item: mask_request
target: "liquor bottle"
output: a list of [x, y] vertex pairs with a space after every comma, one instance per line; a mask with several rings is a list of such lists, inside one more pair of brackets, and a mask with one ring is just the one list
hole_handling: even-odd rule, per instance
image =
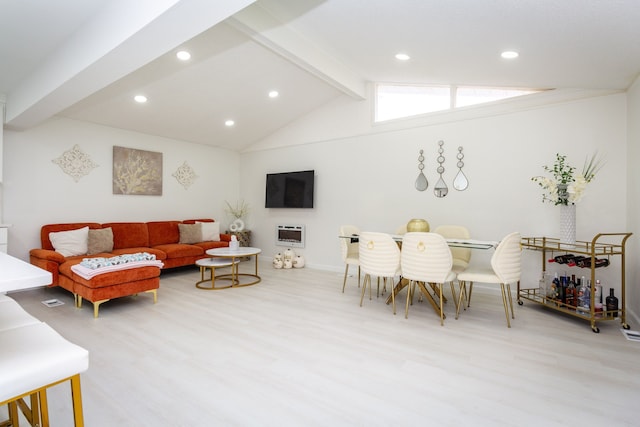
[[568, 280], [565, 292], [565, 304], [571, 308], [577, 307], [576, 298], [575, 275], [572, 275], [570, 280]]
[[601, 318], [602, 316], [603, 309], [602, 298], [602, 287], [599, 279], [597, 279], [594, 291], [594, 305], [595, 317], [597, 317]]
[[618, 315], [618, 299], [614, 294], [614, 288], [610, 288], [610, 293], [608, 297], [606, 297], [606, 307], [607, 313], [609, 317], [617, 317]]
[[585, 301], [587, 293], [585, 277], [584, 276], [580, 279], [577, 279], [577, 312], [581, 314], [587, 314], [589, 305], [588, 299], [586, 303], [587, 310], [585, 310]]
[[548, 292], [547, 287], [547, 275], [546, 271], [542, 271], [542, 273], [541, 277], [539, 281], [539, 288], [538, 295], [542, 297], [546, 297]]
[[[606, 267], [610, 264], [609, 259], [606, 258], [600, 259], [595, 258], [594, 263], [594, 268]], [[591, 264], [591, 260], [590, 256], [585, 258], [577, 261], [576, 264], [579, 267], [586, 268], [590, 268], [592, 263]]]
[[555, 274], [548, 292], [548, 296], [550, 299], [557, 300], [559, 296], [560, 281], [557, 272], [555, 272]]
[[583, 303], [583, 307], [586, 311], [586, 313], [590, 313], [591, 307], [591, 279], [586, 279], [583, 275], [582, 280], [583, 285], [584, 283], [585, 290]]
[[567, 282], [567, 277], [563, 275], [561, 276], [560, 277], [560, 284], [558, 288], [558, 296], [557, 300], [563, 304], [565, 303], [566, 294]]

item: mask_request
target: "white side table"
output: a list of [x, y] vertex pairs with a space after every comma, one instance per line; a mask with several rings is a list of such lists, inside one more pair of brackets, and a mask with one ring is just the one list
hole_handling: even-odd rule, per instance
[[[231, 287], [239, 287], [253, 285], [260, 282], [261, 279], [258, 273], [258, 256], [261, 252], [261, 249], [253, 247], [240, 247], [236, 249], [231, 249], [227, 247], [208, 249], [206, 252], [209, 256], [224, 258], [233, 262], [232, 271], [229, 275], [221, 275], [220, 278], [227, 277], [231, 277], [232, 281]], [[255, 256], [255, 273], [239, 273], [237, 260], [240, 258], [250, 257]], [[239, 279], [241, 276], [246, 276], [252, 281], [248, 283], [241, 283]]]
[[[197, 282], [195, 286], [200, 289], [213, 290], [223, 289], [233, 285], [233, 279], [225, 275], [225, 279], [231, 280], [231, 285], [220, 287], [215, 287], [215, 281], [216, 277], [215, 273], [215, 269], [218, 268], [233, 266], [240, 262], [238, 259], [216, 258], [204, 258], [196, 261], [196, 265], [199, 266], [201, 274], [201, 280]], [[205, 279], [204, 275], [205, 269], [210, 269], [211, 274], [210, 279]], [[202, 285], [210, 280], [211, 286]], [[217, 277], [222, 278], [222, 275]]]

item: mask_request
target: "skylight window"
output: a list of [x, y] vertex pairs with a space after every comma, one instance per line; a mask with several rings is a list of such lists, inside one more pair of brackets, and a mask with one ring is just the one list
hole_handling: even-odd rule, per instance
[[375, 88], [375, 121], [378, 122], [446, 110], [485, 103], [540, 92], [537, 90], [527, 90], [504, 88], [467, 87], [445, 86], [377, 84]]
[[533, 90], [520, 90], [512, 89], [490, 88], [464, 87], [456, 87], [455, 103], [455, 107], [460, 107], [490, 102], [529, 94], [538, 92]]
[[376, 109], [375, 122], [382, 121], [422, 114], [449, 109], [451, 105], [450, 101], [451, 97], [451, 89], [448, 87], [426, 86], [394, 85], [377, 85], [376, 90]]

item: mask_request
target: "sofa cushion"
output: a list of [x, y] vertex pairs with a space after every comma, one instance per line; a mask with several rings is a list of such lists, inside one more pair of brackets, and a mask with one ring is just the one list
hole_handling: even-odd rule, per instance
[[188, 257], [195, 256], [199, 256], [204, 254], [204, 249], [198, 245], [194, 245], [182, 244], [177, 243], [175, 244], [160, 245], [151, 249], [162, 251], [166, 254], [166, 259]]
[[90, 223], [72, 223], [52, 224], [44, 225], [41, 229], [40, 235], [41, 241], [41, 248], [48, 250], [55, 250], [49, 238], [49, 234], [52, 232], [75, 230], [85, 227], [89, 227], [89, 229], [97, 229], [102, 228], [101, 224], [97, 223]]
[[149, 246], [154, 247], [160, 245], [178, 243], [179, 241], [179, 232], [178, 225], [179, 221], [155, 221], [151, 222], [147, 222], [147, 226], [149, 234]]
[[149, 235], [147, 225], [141, 222], [114, 222], [103, 224], [103, 228], [111, 227], [113, 232], [114, 245], [114, 249], [141, 247], [149, 247]]
[[[202, 231], [202, 239], [198, 242], [213, 241], [220, 241], [220, 230], [218, 222], [195, 222], [201, 225]], [[198, 243], [197, 241], [193, 243]]]
[[71, 256], [87, 254], [88, 240], [88, 235], [89, 227], [84, 227], [74, 230], [54, 232], [49, 233], [49, 239], [51, 242], [55, 251], [67, 257]]
[[88, 235], [88, 249], [87, 254], [91, 255], [104, 252], [112, 252], [114, 244], [113, 239], [113, 232], [111, 227], [101, 229], [89, 230]]
[[195, 244], [195, 246], [198, 246], [202, 248], [206, 253], [206, 250], [223, 247], [228, 247], [230, 242], [226, 241], [207, 241], [205, 242], [200, 242]]
[[197, 243], [202, 241], [202, 223], [197, 223], [195, 224], [178, 224], [179, 232], [180, 236], [179, 239], [179, 243], [184, 244], [190, 244]]

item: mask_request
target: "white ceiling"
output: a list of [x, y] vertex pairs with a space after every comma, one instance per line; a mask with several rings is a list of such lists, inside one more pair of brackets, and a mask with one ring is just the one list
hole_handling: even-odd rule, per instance
[[[172, 138], [217, 146], [240, 151], [336, 97], [343, 96], [358, 102], [366, 96], [365, 83], [373, 81], [539, 88], [627, 89], [640, 70], [640, 1], [632, 0], [392, 0], [227, 0], [221, 3], [198, 0], [56, 0], [0, 0], [0, 99], [6, 98], [6, 127], [21, 130], [56, 115]], [[174, 58], [179, 47], [192, 52], [192, 60], [182, 64]], [[500, 52], [507, 49], [519, 50], [521, 56], [512, 62], [500, 58]], [[141, 92], [150, 99], [146, 105], [133, 104], [132, 97]], [[402, 50], [413, 58], [402, 64], [392, 56]], [[281, 97], [270, 100], [265, 94], [275, 88]], [[237, 123], [232, 129], [223, 125], [229, 117]]]

